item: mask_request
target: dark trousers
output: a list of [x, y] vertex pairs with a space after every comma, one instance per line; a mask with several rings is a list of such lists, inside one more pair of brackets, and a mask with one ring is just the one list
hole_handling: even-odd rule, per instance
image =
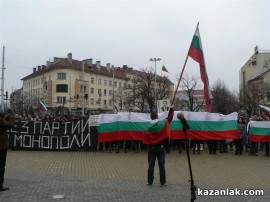
[[133, 146], [133, 150], [138, 153], [140, 149], [140, 141], [138, 140], [134, 140], [133, 142], [132, 140]]
[[258, 142], [250, 141], [250, 154], [253, 155], [257, 155], [258, 153]]
[[152, 184], [154, 180], [154, 170], [156, 158], [158, 159], [159, 172], [160, 176], [160, 184], [163, 185], [166, 183], [165, 163], [165, 147], [163, 146], [149, 146], [148, 149], [148, 162], [149, 166], [148, 171], [148, 184]]
[[219, 149], [220, 153], [223, 153], [227, 151], [226, 144], [226, 140], [220, 140], [219, 143]]
[[5, 168], [6, 163], [7, 149], [3, 149], [5, 150], [0, 150], [0, 187], [2, 187], [4, 182], [4, 178]]
[[269, 150], [270, 144], [269, 146], [270, 143], [269, 142], [265, 142], [265, 155], [269, 156]]
[[180, 139], [178, 143], [179, 145], [179, 153], [182, 153], [183, 149], [185, 149], [186, 144], [185, 146], [185, 140], [181, 139]]
[[209, 150], [209, 154], [216, 154], [218, 140], [209, 140], [208, 143]]
[[242, 155], [243, 147], [243, 138], [239, 139], [235, 139], [234, 141], [235, 143], [235, 147], [236, 149], [235, 154], [237, 155], [239, 155], [237, 154]]

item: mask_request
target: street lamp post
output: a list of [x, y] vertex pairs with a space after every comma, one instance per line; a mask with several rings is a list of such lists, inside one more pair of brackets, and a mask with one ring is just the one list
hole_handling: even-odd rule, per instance
[[114, 72], [114, 65], [112, 65], [113, 75], [113, 93], [112, 91], [113, 95], [113, 100], [112, 98], [113, 106], [113, 114], [115, 111], [115, 103], [114, 98], [115, 100], [114, 95], [115, 97], [114, 92], [114, 75], [115, 77]]
[[81, 78], [82, 82], [82, 114], [80, 115], [84, 116], [85, 105], [85, 101], [84, 98], [85, 100], [85, 96], [84, 85], [85, 85], [84, 78], [84, 69], [85, 61], [82, 61], [82, 74]]
[[156, 62], [162, 60], [159, 58], [150, 58], [150, 61], [153, 62], [154, 60], [155, 70], [155, 87], [154, 91], [155, 101], [155, 109], [157, 112], [157, 108], [156, 95]]

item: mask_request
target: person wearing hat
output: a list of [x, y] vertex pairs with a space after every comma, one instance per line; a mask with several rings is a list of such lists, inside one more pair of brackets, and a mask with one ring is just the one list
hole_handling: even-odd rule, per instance
[[7, 152], [8, 144], [8, 139], [7, 130], [13, 128], [15, 124], [15, 118], [11, 110], [7, 110], [6, 114], [0, 111], [0, 191], [5, 191], [10, 189], [3, 186], [4, 180], [4, 176], [6, 161]]

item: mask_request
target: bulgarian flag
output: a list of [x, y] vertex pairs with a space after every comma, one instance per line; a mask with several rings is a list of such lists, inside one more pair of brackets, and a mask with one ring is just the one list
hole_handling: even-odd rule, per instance
[[168, 120], [164, 119], [165, 120], [154, 120], [149, 123], [147, 127], [147, 131], [145, 132], [144, 141], [143, 139], [143, 144], [156, 144], [163, 141], [164, 140], [170, 136], [170, 128], [169, 126], [170, 124]]
[[162, 71], [169, 73], [165, 66], [163, 64], [162, 69]]
[[270, 114], [270, 108], [262, 105], [259, 105], [259, 106], [265, 113]]
[[[185, 111], [181, 112], [186, 119], [191, 129], [187, 131], [187, 139], [213, 140], [239, 139], [237, 120], [238, 115], [236, 112], [226, 115], [216, 113], [198, 112], [190, 112]], [[175, 112], [174, 118], [170, 125], [171, 133], [171, 139], [184, 139], [183, 126], [177, 118], [178, 112]]]
[[43, 112], [46, 112], [47, 110], [46, 106], [44, 105], [42, 101], [41, 102], [40, 100], [38, 109]]
[[251, 141], [258, 142], [270, 142], [270, 122], [268, 121], [253, 121], [255, 122], [250, 122], [249, 134], [248, 136]]
[[[98, 142], [106, 142], [118, 140], [144, 140], [145, 134], [150, 130], [157, 132], [161, 131], [165, 124], [167, 124], [166, 118], [168, 117], [168, 112], [159, 113], [159, 121], [155, 123], [150, 118], [150, 114], [140, 113], [130, 112], [132, 113], [125, 112], [121, 112], [117, 114], [103, 114], [99, 115], [98, 138]], [[190, 127], [190, 130], [188, 130], [187, 135], [188, 139], [215, 140], [239, 139], [239, 135], [237, 129], [237, 120], [238, 114], [235, 112], [228, 115], [224, 115], [215, 113], [199, 112], [180, 112], [183, 113]], [[177, 118], [177, 114], [181, 111], [175, 111], [173, 119], [170, 125], [170, 139], [184, 139], [183, 128], [181, 122]], [[167, 138], [166, 136], [162, 136], [161, 139]]]
[[210, 90], [208, 77], [206, 69], [204, 57], [201, 40], [198, 25], [192, 40], [190, 48], [188, 54], [192, 59], [199, 63], [200, 67], [200, 69], [201, 79], [204, 84], [204, 93], [206, 104], [206, 106], [207, 112], [211, 112], [211, 107], [210, 98], [212, 98], [211, 92]]

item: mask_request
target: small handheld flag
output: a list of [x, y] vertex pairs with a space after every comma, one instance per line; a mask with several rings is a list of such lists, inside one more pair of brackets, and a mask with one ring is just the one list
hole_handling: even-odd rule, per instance
[[162, 71], [164, 71], [168, 73], [169, 73], [165, 66], [163, 64], [162, 69]]
[[40, 100], [38, 109], [43, 112], [46, 112], [47, 110], [46, 106], [44, 105], [42, 101], [41, 102]]
[[259, 105], [259, 106], [265, 113], [270, 114], [270, 108], [262, 105]]

